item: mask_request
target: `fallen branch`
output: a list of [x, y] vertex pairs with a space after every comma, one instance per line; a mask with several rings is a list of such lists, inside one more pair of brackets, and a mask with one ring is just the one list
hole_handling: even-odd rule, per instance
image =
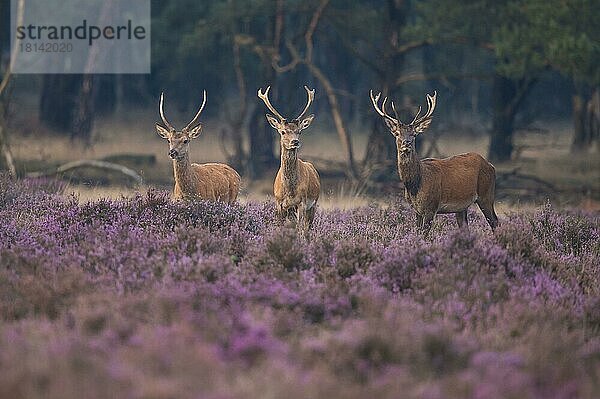
[[143, 177], [131, 169], [120, 165], [108, 162], [95, 160], [79, 160], [64, 164], [51, 171], [44, 171], [30, 172], [26, 174], [26, 177], [36, 178], [52, 176], [57, 174], [64, 173], [70, 170], [87, 167], [110, 170], [120, 173], [136, 181], [139, 186], [143, 184]]
[[[526, 174], [519, 173], [520, 168], [517, 167], [511, 171], [498, 173], [497, 182], [502, 183], [507, 181], [512, 178], [519, 179], [535, 183], [543, 187], [548, 190], [555, 191], [555, 192], [560, 190], [553, 184], [547, 181], [535, 176]], [[514, 187], [508, 186], [504, 188], [512, 188]]]

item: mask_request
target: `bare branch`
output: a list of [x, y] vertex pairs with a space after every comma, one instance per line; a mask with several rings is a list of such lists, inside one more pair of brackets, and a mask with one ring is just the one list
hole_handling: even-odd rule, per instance
[[[17, 40], [16, 38], [14, 44], [13, 42], [13, 47], [9, 64], [2, 80], [0, 83], [0, 96], [2, 95], [7, 86], [11, 76], [12, 71], [18, 52]], [[16, 26], [20, 26], [23, 25], [24, 12], [25, 0], [19, 0], [17, 7], [17, 13]]]
[[395, 83], [396, 87], [409, 82], [418, 81], [434, 80], [455, 79], [464, 79], [485, 80], [489, 80], [493, 77], [489, 74], [432, 74], [414, 73], [406, 74], [396, 79]]
[[313, 46], [313, 41], [312, 39], [315, 31], [318, 25], [318, 23], [323, 13], [329, 2], [329, 0], [322, 0], [319, 6], [316, 10], [312, 17], [309, 25], [305, 34], [306, 52], [305, 58], [306, 62], [312, 62]]
[[77, 161], [70, 162], [56, 168], [55, 170], [47, 171], [30, 172], [26, 174], [26, 176], [35, 178], [52, 176], [57, 174], [64, 173], [70, 170], [85, 167], [89, 167], [110, 170], [120, 173], [134, 180], [139, 184], [143, 184], [143, 177], [131, 169], [124, 166], [109, 162], [94, 160], [79, 160]]
[[395, 52], [399, 54], [403, 54], [415, 49], [416, 49], [432, 44], [432, 40], [425, 39], [425, 40], [410, 42], [404, 44], [400, 46], [393, 46]]

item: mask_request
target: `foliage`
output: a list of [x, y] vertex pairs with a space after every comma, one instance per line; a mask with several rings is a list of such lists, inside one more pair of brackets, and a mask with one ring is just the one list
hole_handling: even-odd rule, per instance
[[600, 9], [590, 0], [549, 1], [543, 0], [507, 0], [503, 1], [473, 0], [462, 2], [451, 0], [430, 0], [419, 5], [420, 17], [411, 29], [418, 35], [425, 35], [435, 42], [462, 42], [484, 47], [494, 51], [497, 61], [497, 71], [507, 77], [515, 79], [538, 73], [549, 67], [557, 69], [566, 76], [593, 84], [598, 84], [600, 77], [597, 66], [600, 59], [599, 28], [596, 22], [600, 16]]
[[104, 200], [83, 204], [55, 193], [62, 187], [43, 181], [14, 182], [0, 178], [0, 396], [15, 398], [57, 398], [94, 397], [213, 398], [285, 397], [298, 398], [337, 397], [477, 398], [598, 397], [600, 364], [600, 215], [557, 210], [548, 205], [535, 212], [507, 216], [494, 235], [478, 213], [471, 213], [470, 231], [456, 229], [453, 218], [438, 218], [430, 239], [425, 239], [414, 229], [412, 211], [401, 203], [348, 210], [318, 211], [310, 242], [288, 229], [275, 226], [272, 204], [174, 203], [161, 191], [118, 201]]

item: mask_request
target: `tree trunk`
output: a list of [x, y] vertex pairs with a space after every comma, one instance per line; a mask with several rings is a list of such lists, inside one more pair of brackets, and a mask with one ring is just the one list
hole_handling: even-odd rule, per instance
[[117, 104], [117, 87], [118, 75], [112, 74], [105, 74], [101, 75], [97, 75], [94, 77], [96, 85], [94, 92], [94, 109], [97, 115], [106, 116], [113, 114], [116, 110]]
[[39, 117], [41, 122], [45, 125], [53, 129], [66, 132], [71, 128], [73, 113], [77, 96], [82, 79], [81, 75], [57, 75], [49, 74], [44, 76], [42, 90], [39, 107]]
[[493, 162], [500, 162], [510, 160], [513, 149], [513, 140], [514, 124], [516, 109], [512, 104], [517, 94], [517, 85], [515, 81], [496, 74], [494, 77], [492, 91], [493, 123], [489, 148], [488, 155], [489, 160]]
[[[398, 96], [402, 93], [397, 87], [394, 91], [396, 78], [402, 71], [405, 60], [405, 54], [395, 51], [399, 41], [399, 34], [398, 30], [404, 27], [408, 13], [408, 2], [400, 0], [387, 0], [389, 22], [384, 24], [385, 36], [390, 38], [382, 58], [384, 72], [381, 78], [380, 86], [384, 96]], [[370, 174], [369, 179], [375, 181], [397, 181], [396, 167], [390, 167], [390, 162], [394, 166], [396, 157], [396, 147], [394, 138], [383, 124], [379, 116], [373, 113], [372, 128], [368, 140], [364, 163], [364, 170]]]
[[267, 125], [262, 107], [255, 107], [251, 116], [249, 124], [250, 147], [249, 168], [249, 173], [251, 178], [259, 178], [264, 176], [266, 172], [276, 167], [277, 163], [274, 153], [274, 136], [276, 133]]
[[[264, 115], [265, 115], [263, 107], [259, 106], [254, 108], [251, 115], [248, 128], [249, 138], [248, 174], [253, 178], [260, 178], [264, 176], [266, 172], [276, 167], [278, 161], [275, 156], [274, 151], [274, 141], [275, 133], [267, 124]], [[280, 50], [283, 34], [285, 27], [285, 2], [282, 0], [277, 0], [275, 6], [275, 12], [272, 18], [265, 30], [266, 41], [270, 41], [275, 49]], [[261, 65], [262, 78], [264, 82], [271, 82], [273, 92], [277, 94], [276, 74], [271, 65]]]
[[595, 141], [600, 140], [600, 88], [596, 87], [590, 94], [589, 90], [579, 89], [573, 96], [573, 110], [574, 134], [571, 151], [575, 153], [580, 152], [585, 152], [589, 150]]
[[332, 84], [322, 71], [312, 63], [308, 63], [307, 66], [312, 75], [318, 80], [324, 88], [326, 92], [332, 115], [332, 117], [346, 157], [347, 169], [348, 167], [347, 173], [349, 177], [354, 178], [358, 177], [353, 155], [352, 142], [349, 134], [344, 124], [336, 94]]
[[82, 139], [86, 145], [91, 145], [91, 134], [93, 126], [94, 116], [94, 76], [90, 74], [86, 74], [83, 78], [80, 91], [76, 105], [76, 109], [73, 118], [71, 129], [71, 139]]
[[12, 178], [16, 178], [16, 169], [13, 158], [8, 141], [7, 135], [4, 134], [3, 126], [1, 120], [0, 123], [0, 170], [7, 170], [9, 174]]

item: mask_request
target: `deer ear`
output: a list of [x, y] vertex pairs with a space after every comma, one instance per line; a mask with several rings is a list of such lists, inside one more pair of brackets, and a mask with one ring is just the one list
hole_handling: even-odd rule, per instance
[[302, 120], [299, 125], [299, 130], [301, 131], [309, 127], [313, 120], [315, 116], [316, 115], [312, 114]]
[[168, 139], [169, 134], [170, 134], [169, 130], [165, 128], [157, 123], [156, 124], [156, 129], [157, 133], [160, 137], [164, 139]]
[[266, 118], [269, 123], [274, 129], [278, 130], [281, 128], [281, 124], [277, 118], [269, 114], [266, 114]]
[[427, 118], [419, 123], [419, 124], [415, 126], [415, 129], [416, 135], [422, 133], [429, 128], [430, 124], [431, 124], [432, 118]]
[[190, 139], [194, 139], [198, 137], [202, 131], [202, 124], [200, 124], [188, 131], [188, 136]]

